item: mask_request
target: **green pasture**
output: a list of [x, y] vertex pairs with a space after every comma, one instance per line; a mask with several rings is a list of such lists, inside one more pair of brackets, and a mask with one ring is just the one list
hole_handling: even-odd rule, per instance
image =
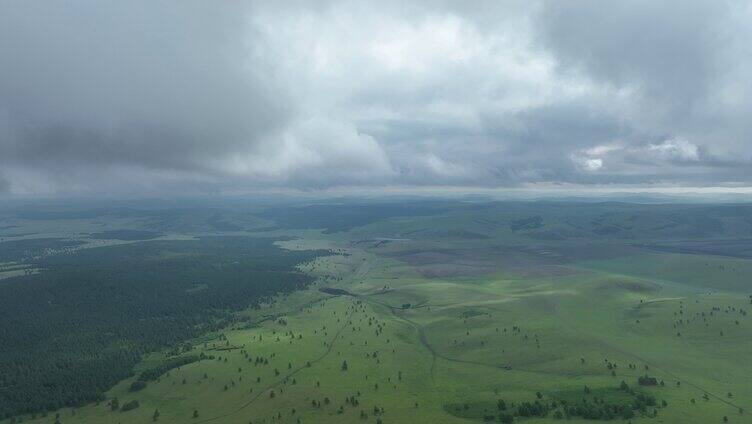
[[[630, 402], [638, 393], [654, 397], [658, 404], [630, 419], [634, 423], [691, 423], [752, 422], [752, 320], [748, 284], [752, 261], [700, 255], [644, 253], [591, 260], [565, 261], [557, 250], [532, 245], [518, 253], [531, 271], [524, 273], [489, 264], [509, 258], [505, 254], [478, 256], [473, 253], [488, 247], [488, 241], [478, 241], [470, 252], [447, 253], [448, 242], [421, 243], [445, 252], [434, 256], [406, 256], [418, 245], [402, 241], [355, 243], [341, 236], [327, 238], [320, 236], [281, 242], [288, 249], [340, 249], [348, 254], [320, 258], [301, 268], [319, 279], [308, 289], [279, 298], [257, 310], [244, 311], [232, 326], [191, 342], [185, 354], [212, 357], [171, 370], [135, 393], [128, 389], [136, 377], [120, 382], [100, 404], [59, 411], [61, 423], [151, 423], [156, 409], [161, 423], [481, 423], [489, 415], [498, 423], [500, 398], [511, 412], [522, 403]], [[554, 423], [557, 407], [543, 417], [514, 417], [514, 423]], [[116, 397], [121, 404], [138, 399], [139, 407], [128, 412], [110, 411], [109, 401]], [[164, 362], [165, 351], [147, 355], [135, 373]], [[482, 262], [484, 274], [454, 272]], [[661, 382], [654, 386], [640, 386], [637, 378], [647, 375]], [[54, 413], [24, 422], [55, 422]], [[427, 278], [425, 270], [440, 265], [442, 272]], [[343, 289], [350, 294], [331, 295], [320, 290]], [[622, 380], [634, 391], [632, 395], [619, 389]], [[566, 422], [581, 423], [594, 421], [573, 417]], [[400, 218], [392, 218], [388, 225], [400, 226]]]

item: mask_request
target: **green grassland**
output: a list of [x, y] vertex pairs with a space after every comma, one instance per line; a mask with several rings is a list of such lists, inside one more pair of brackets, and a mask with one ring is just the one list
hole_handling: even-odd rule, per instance
[[[716, 262], [706, 268], [703, 257], [696, 269], [669, 265], [681, 259], [646, 256], [578, 263], [566, 272], [551, 272], [532, 277], [497, 272], [473, 277], [426, 278], [402, 261], [335, 240], [314, 239], [282, 242], [287, 248], [343, 249], [349, 254], [320, 258], [305, 269], [319, 278], [313, 286], [246, 313], [236, 325], [193, 342], [186, 355], [204, 354], [208, 358], [170, 371], [137, 392], [128, 390], [134, 379], [123, 381], [108, 393], [108, 399], [116, 397], [121, 404], [138, 399], [139, 407], [128, 412], [112, 411], [107, 401], [60, 413], [61, 423], [148, 423], [158, 409], [158, 422], [176, 423], [367, 422], [410, 422], [443, 423], [482, 422], [485, 416], [499, 417], [498, 400], [503, 398], [510, 413], [524, 402], [557, 403], [545, 417], [514, 418], [516, 422], [556, 422], [554, 415], [564, 401], [629, 404], [634, 396], [618, 389], [623, 380], [636, 392], [655, 397], [657, 405], [635, 415], [631, 422], [712, 423], [727, 417], [730, 422], [748, 422], [752, 396], [752, 322], [741, 311], [749, 308], [748, 294], [716, 289], [711, 293], [697, 291], [700, 271], [715, 276]], [[165, 353], [154, 353], [135, 370], [143, 370], [165, 361]], [[646, 374], [664, 383], [656, 386], [638, 386], [638, 378]], [[325, 287], [346, 290], [350, 295], [330, 295], [319, 290]], [[686, 287], [675, 282], [688, 275], [695, 275]], [[52, 415], [29, 422], [53, 422]], [[568, 422], [592, 422], [574, 416]]]
[[[729, 224], [748, 231], [749, 224], [720, 207], [676, 213], [676, 208], [658, 207], [652, 220], [645, 217], [644, 207], [594, 205], [584, 214], [567, 205], [539, 218], [523, 206], [511, 205], [504, 210], [466, 209], [432, 204], [429, 216], [415, 217], [413, 211], [391, 208], [376, 220], [368, 209], [340, 215], [341, 226], [327, 232], [325, 215], [300, 228], [260, 227], [259, 235], [297, 236], [275, 243], [288, 250], [326, 250], [337, 253], [307, 262], [298, 268], [317, 279], [305, 289], [277, 297], [260, 308], [241, 311], [231, 325], [188, 342], [181, 349], [151, 353], [137, 365], [134, 376], [118, 383], [100, 403], [22, 418], [28, 423], [65, 423], [465, 423], [500, 422], [507, 414], [520, 423], [590, 422], [675, 423], [752, 423], [752, 282], [752, 259], [703, 251], [660, 251], [647, 244], [669, 237], [678, 245], [683, 237], [711, 239], [710, 232], [720, 224], [725, 235], [734, 234]], [[203, 358], [167, 371], [138, 391], [130, 389], [141, 373], [181, 357]], [[290, 225], [305, 220], [306, 208], [286, 213], [283, 220]], [[574, 410], [621, 410], [594, 420]], [[116, 397], [119, 407], [135, 399], [139, 406], [127, 412], [110, 407]], [[655, 378], [655, 386], [637, 383], [643, 376]]]

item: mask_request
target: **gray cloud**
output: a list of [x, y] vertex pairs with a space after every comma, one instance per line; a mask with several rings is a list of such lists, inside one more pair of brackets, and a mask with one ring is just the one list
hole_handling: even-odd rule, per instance
[[342, 186], [448, 185], [478, 187], [504, 187], [538, 183], [560, 184], [709, 185], [752, 184], [752, 87], [748, 40], [752, 37], [752, 7], [742, 1], [622, 2], [603, 7], [602, 2], [417, 2], [411, 4], [331, 1], [314, 3], [133, 1], [32, 2], [3, 1], [0, 8], [0, 163], [5, 192], [36, 194], [76, 192], [215, 192], [278, 188], [317, 189]]
[[8, 194], [11, 192], [11, 188], [10, 181], [6, 179], [3, 175], [0, 175], [0, 195], [3, 195]]
[[683, 2], [670, 1], [658, 2], [643, 0], [613, 3], [607, 7], [595, 0], [588, 0], [569, 4], [550, 2], [540, 15], [540, 38], [556, 55], [562, 67], [581, 72], [591, 78], [621, 87], [633, 86], [651, 96], [651, 101], [662, 98], [678, 107], [706, 94], [712, 81], [718, 74], [723, 50], [718, 47], [728, 42], [733, 34], [727, 34], [730, 8], [727, 2], [706, 0]]
[[0, 20], [0, 51], [4, 63], [0, 80], [0, 110], [6, 127], [0, 153], [6, 161], [43, 166], [72, 163], [77, 165], [98, 167], [116, 164], [127, 164], [160, 169], [208, 169], [205, 159], [245, 151], [253, 147], [259, 137], [283, 126], [287, 118], [286, 102], [269, 85], [266, 70], [250, 62], [253, 52], [247, 38], [252, 36], [246, 22], [249, 11], [229, 3], [217, 8], [200, 3], [138, 2], [130, 3], [89, 1], [75, 2], [4, 2]]

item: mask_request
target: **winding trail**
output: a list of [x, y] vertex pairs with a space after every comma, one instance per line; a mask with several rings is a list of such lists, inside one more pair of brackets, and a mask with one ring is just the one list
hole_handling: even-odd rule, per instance
[[658, 366], [634, 353], [625, 351], [606, 342], [599, 340], [598, 342], [605, 347], [623, 355], [631, 357], [646, 364], [651, 368], [655, 369], [685, 384], [690, 386], [727, 405], [738, 409], [739, 410], [746, 410], [746, 409], [700, 386], [685, 379], [662, 367]]
[[[417, 330], [420, 342], [432, 356], [432, 362], [430, 372], [432, 382], [435, 382], [435, 371], [436, 359], [439, 358], [449, 362], [467, 364], [501, 370], [509, 370], [513, 369], [509, 365], [497, 364], [491, 364], [475, 361], [453, 358], [445, 355], [437, 351], [429, 342], [423, 325], [398, 314], [397, 311], [407, 309], [405, 308], [392, 306], [383, 302], [372, 300], [374, 299], [364, 299], [365, 301], [375, 303], [387, 307], [394, 317], [407, 323]], [[560, 373], [515, 367], [514, 370], [532, 373], [551, 375], [559, 375]], [[441, 306], [452, 306], [451, 304]]]
[[[420, 342], [429, 352], [432, 356], [432, 362], [430, 372], [432, 383], [435, 384], [434, 372], [437, 358], [452, 362], [472, 365], [490, 368], [500, 370], [510, 370], [549, 375], [564, 375], [560, 372], [537, 370], [517, 367], [509, 368], [505, 365], [497, 365], [474, 361], [452, 358], [440, 353], [429, 343], [423, 326], [416, 322], [398, 314], [398, 310], [403, 310], [406, 308], [393, 306], [386, 303], [370, 299], [363, 298], [364, 301], [375, 303], [388, 308], [394, 317], [407, 323], [418, 331]], [[608, 349], [626, 356], [629, 356], [665, 374], [690, 386], [727, 405], [735, 408], [739, 410], [746, 410], [746, 409], [694, 383], [685, 379], [662, 367], [656, 365], [650, 361], [635, 354], [621, 349], [611, 344], [598, 339], [598, 343]], [[580, 372], [575, 375], [585, 375]], [[360, 296], [354, 295], [353, 296], [361, 298]]]
[[[496, 370], [509, 370], [556, 376], [567, 375], [560, 372], [537, 370], [528, 368], [512, 367], [508, 365], [492, 364], [476, 361], [453, 358], [441, 353], [429, 342], [424, 325], [403, 316], [400, 312], [410, 308], [393, 305], [374, 299], [368, 295], [359, 295], [343, 289], [337, 289], [339, 293], [330, 293], [324, 290], [320, 290], [329, 295], [307, 303], [291, 311], [267, 316], [255, 323], [260, 323], [266, 321], [301, 310], [324, 299], [343, 296], [352, 297], [373, 305], [377, 305], [387, 308], [393, 317], [407, 324], [417, 331], [420, 343], [428, 352], [431, 356], [430, 374], [431, 382], [435, 387], [435, 373], [437, 358], [450, 362], [490, 368]], [[698, 390], [723, 403], [739, 410], [746, 409], [685, 379], [662, 367], [658, 366], [634, 353], [619, 348], [603, 340], [597, 340], [604, 348], [635, 359], [693, 388]], [[229, 412], [201, 420], [193, 421], [195, 423], [209, 423], [229, 417], [239, 413], [251, 405], [270, 390], [280, 386], [293, 376], [308, 367], [304, 365], [294, 369], [276, 381], [266, 386], [237, 408]], [[343, 324], [337, 331], [327, 345], [326, 351], [311, 361], [311, 365], [319, 362], [324, 359], [332, 352], [334, 345], [347, 325], [355, 310], [351, 308]], [[368, 263], [362, 263], [355, 272], [355, 278], [362, 278], [370, 268]], [[455, 304], [433, 305], [434, 306], [452, 306]], [[418, 307], [422, 308], [432, 305], [425, 304]], [[582, 332], [583, 336], [591, 337]], [[581, 372], [575, 375], [583, 375]]]
[[431, 355], [432, 359], [430, 370], [431, 383], [435, 385], [434, 371], [436, 363], [436, 359], [438, 355], [434, 348], [428, 342], [427, 337], [423, 328], [420, 324], [405, 317], [401, 316], [396, 313], [397, 310], [404, 310], [404, 307], [396, 307], [380, 301], [361, 296], [352, 295], [368, 303], [377, 304], [382, 306], [388, 308], [393, 317], [405, 322], [412, 327], [418, 332], [420, 343], [427, 349]]
[[[276, 381], [266, 386], [260, 390], [246, 402], [232, 411], [219, 415], [191, 422], [198, 423], [206, 423], [211, 422], [232, 416], [242, 411], [270, 390], [280, 386], [287, 380], [304, 369], [309, 368], [306, 364], [295, 368]], [[344, 329], [348, 326], [348, 322], [355, 310], [354, 308], [349, 311], [342, 326], [337, 331], [327, 345], [326, 351], [322, 354], [309, 362], [312, 366], [324, 359], [332, 352], [334, 344], [338, 339]]]

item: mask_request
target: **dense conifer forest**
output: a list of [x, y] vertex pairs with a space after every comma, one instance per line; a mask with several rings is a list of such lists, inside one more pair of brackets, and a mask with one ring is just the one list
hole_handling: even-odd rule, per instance
[[[103, 393], [117, 382], [133, 373], [133, 368], [143, 353], [174, 345], [214, 327], [221, 327], [232, 317], [231, 312], [255, 304], [276, 293], [292, 291], [308, 284], [312, 279], [296, 271], [295, 266], [325, 252], [319, 251], [287, 251], [273, 245], [273, 240], [242, 237], [206, 237], [188, 241], [155, 241], [74, 251], [63, 254], [27, 258], [41, 272], [0, 281], [0, 385], [0, 418], [79, 405], [103, 398]], [[67, 244], [57, 240], [47, 240], [56, 247]], [[12, 254], [16, 260], [24, 249], [16, 249]]]

